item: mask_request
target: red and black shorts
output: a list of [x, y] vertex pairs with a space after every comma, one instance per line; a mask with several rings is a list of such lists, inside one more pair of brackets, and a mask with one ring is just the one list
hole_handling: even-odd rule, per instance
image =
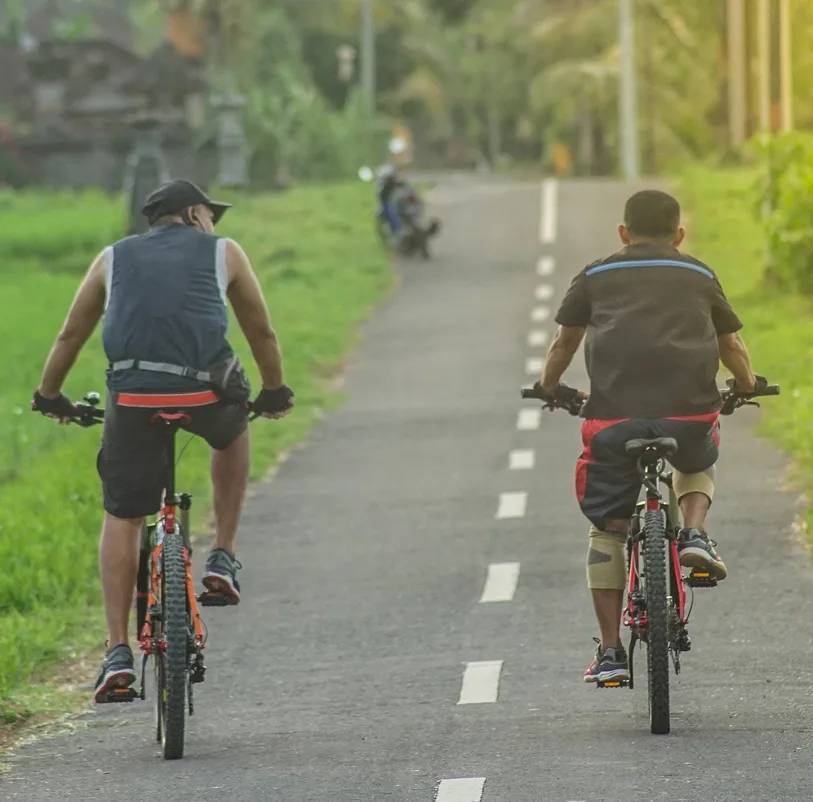
[[678, 441], [678, 451], [669, 461], [675, 469], [683, 473], [700, 473], [710, 468], [718, 459], [720, 442], [718, 412], [702, 416], [660, 419], [585, 420], [582, 427], [583, 451], [577, 463], [576, 476], [577, 496], [583, 513], [597, 528], [604, 529], [605, 519], [627, 519], [633, 515], [641, 490], [641, 482], [637, 469], [637, 460], [625, 454], [625, 445], [630, 439], [669, 437]]
[[[104, 510], [117, 518], [139, 518], [158, 512], [167, 474], [167, 460], [165, 431], [150, 421], [161, 408], [185, 412], [190, 419], [181, 428], [202, 438], [215, 450], [225, 449], [245, 431], [248, 421], [248, 411], [245, 404], [230, 404], [218, 399], [211, 391], [197, 393], [164, 394], [108, 392], [101, 447], [97, 461], [97, 468], [103, 484]], [[154, 402], [153, 407], [139, 405]]]

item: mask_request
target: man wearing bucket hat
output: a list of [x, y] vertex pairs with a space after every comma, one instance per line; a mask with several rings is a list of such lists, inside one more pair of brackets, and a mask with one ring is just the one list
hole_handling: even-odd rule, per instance
[[206, 440], [212, 450], [211, 466], [217, 540], [208, 556], [203, 582], [208, 590], [222, 593], [235, 605], [240, 599], [234, 543], [248, 479], [250, 456], [247, 403], [251, 386], [226, 337], [229, 319], [227, 301], [231, 305], [256, 362], [264, 386], [253, 403], [254, 412], [276, 419], [291, 411], [293, 394], [284, 384], [280, 349], [258, 281], [243, 249], [235, 241], [214, 235], [214, 227], [231, 204], [215, 201], [191, 181], [173, 179], [157, 188], [147, 199], [143, 211], [151, 227], [146, 234], [126, 238], [104, 249], [94, 262], [79, 289], [65, 323], [49, 355], [31, 408], [53, 418], [68, 419], [74, 407], [61, 390], [72, 365], [101, 318], [103, 347], [109, 362], [104, 428], [97, 465], [102, 482], [105, 515], [100, 548], [100, 568], [108, 627], [108, 651], [95, 695], [102, 700], [110, 687], [131, 684], [136, 678], [128, 638], [128, 622], [138, 567], [138, 545], [143, 518], [158, 511], [163, 487], [165, 454], [162, 433], [150, 423], [153, 413], [143, 395], [183, 409], [190, 421], [183, 427]]

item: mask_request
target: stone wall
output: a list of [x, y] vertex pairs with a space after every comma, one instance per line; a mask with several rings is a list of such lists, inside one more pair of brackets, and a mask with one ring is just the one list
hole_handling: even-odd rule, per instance
[[[107, 144], [90, 142], [84, 143], [28, 142], [18, 146], [25, 184], [60, 188], [81, 189], [91, 187], [99, 187], [110, 193], [120, 192], [123, 186], [127, 160], [132, 148], [130, 143], [116, 142]], [[193, 152], [183, 143], [168, 143], [162, 148], [171, 176], [187, 178], [205, 186], [214, 182], [218, 172], [218, 155], [215, 143]]]

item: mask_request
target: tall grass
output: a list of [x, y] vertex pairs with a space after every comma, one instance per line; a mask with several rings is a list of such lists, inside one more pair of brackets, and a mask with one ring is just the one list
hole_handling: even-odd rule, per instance
[[[80, 195], [38, 193], [0, 197], [0, 286], [5, 308], [0, 323], [2, 382], [0, 386], [0, 597], [0, 697], [14, 693], [35, 673], [67, 653], [79, 633], [91, 629], [101, 643], [96, 547], [101, 517], [101, 494], [94, 466], [100, 431], [58, 426], [28, 410], [48, 349], [61, 324], [83, 272], [102, 247], [123, 234], [123, 203], [92, 193]], [[353, 332], [390, 283], [391, 273], [385, 256], [373, 234], [369, 187], [354, 184], [296, 189], [279, 196], [227, 197], [237, 205], [222, 222], [222, 233], [235, 237], [246, 248], [262, 285], [283, 347], [287, 381], [296, 392], [296, 411], [281, 422], [259, 421], [253, 428], [253, 477], [262, 476], [280, 453], [301, 439], [316, 419], [320, 408], [337, 399], [322, 377], [337, 366], [352, 341]], [[178, 481], [196, 497], [197, 522], [207, 519], [210, 495], [206, 447], [197, 440], [184, 452]], [[94, 389], [103, 390], [105, 361], [97, 331], [72, 370], [64, 391], [75, 399]], [[253, 365], [246, 342], [234, 323], [230, 338], [247, 365]]]
[[[765, 401], [761, 431], [772, 438], [797, 460], [796, 474], [800, 487], [807, 492], [813, 491], [813, 377], [813, 301], [789, 288], [782, 289], [764, 280], [766, 257], [766, 235], [755, 217], [755, 199], [759, 184], [756, 170], [739, 169], [726, 171], [694, 168], [684, 174], [680, 184], [681, 196], [690, 213], [689, 250], [709, 263], [718, 274], [725, 290], [744, 323], [743, 337], [749, 349], [756, 372], [781, 385], [782, 396]], [[813, 510], [807, 513], [808, 531], [813, 520]]]

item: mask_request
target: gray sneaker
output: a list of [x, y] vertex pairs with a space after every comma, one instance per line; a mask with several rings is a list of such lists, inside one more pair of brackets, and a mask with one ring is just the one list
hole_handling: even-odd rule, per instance
[[243, 567], [227, 550], [220, 548], [216, 548], [211, 551], [207, 559], [205, 573], [202, 581], [204, 586], [210, 593], [221, 594], [227, 599], [229, 604], [234, 605], [238, 604], [240, 600], [240, 587], [236, 577], [236, 571]]
[[599, 681], [599, 667], [602, 657], [602, 651], [599, 639], [594, 637], [593, 639], [597, 646], [594, 659], [585, 671], [583, 679], [585, 683], [594, 683]]
[[610, 647], [604, 650], [598, 665], [598, 681], [602, 682], [621, 681], [628, 681], [630, 678], [627, 655], [624, 647]]
[[716, 543], [696, 528], [680, 530], [678, 538], [678, 549], [681, 566], [710, 571], [719, 581], [727, 576], [727, 569], [721, 558], [715, 549]]
[[107, 701], [107, 696], [110, 691], [117, 688], [129, 688], [136, 680], [136, 676], [133, 653], [127, 644], [120, 644], [107, 651], [102, 670], [96, 684], [94, 698], [95, 703], [103, 703]]

